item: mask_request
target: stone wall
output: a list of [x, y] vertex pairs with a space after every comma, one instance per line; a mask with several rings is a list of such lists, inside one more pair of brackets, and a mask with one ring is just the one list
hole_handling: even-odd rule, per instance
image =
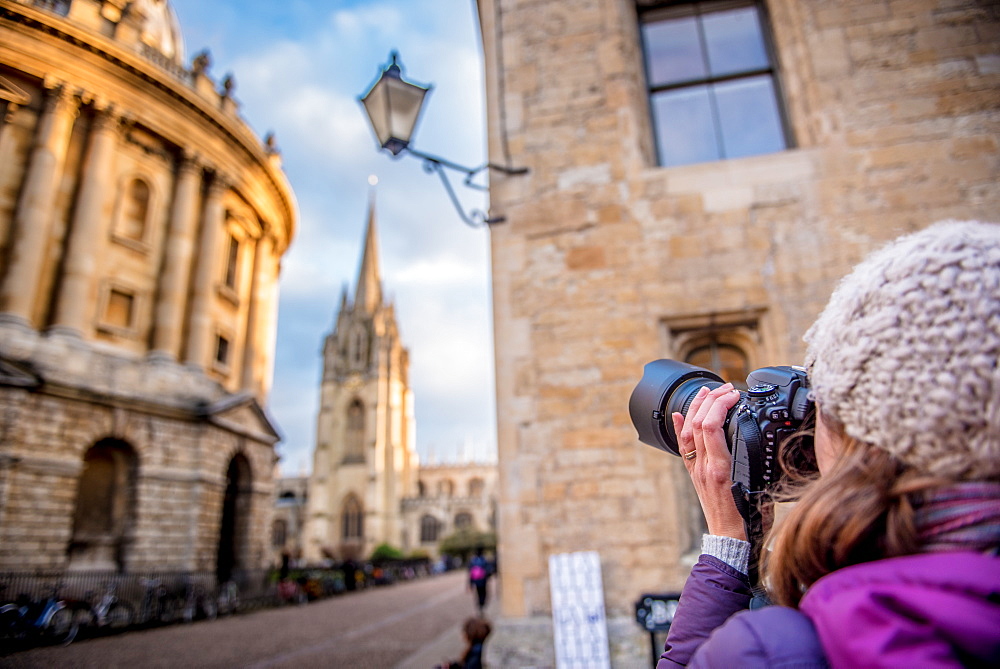
[[[826, 301], [834, 283], [870, 250], [895, 236], [945, 218], [997, 219], [1000, 169], [1000, 69], [996, 4], [955, 0], [863, 1], [769, 0], [766, 4], [794, 146], [782, 153], [672, 168], [656, 166], [635, 3], [626, 0], [479, 0], [486, 65], [491, 161], [531, 168], [527, 176], [492, 175], [491, 210], [508, 221], [491, 229], [500, 475], [500, 552], [503, 557], [502, 616], [518, 629], [545, 624], [549, 615], [548, 554], [595, 549], [601, 554], [607, 609], [612, 620], [628, 620], [639, 593], [675, 590], [683, 584], [697, 539], [689, 509], [695, 504], [680, 462], [637, 442], [627, 411], [628, 397], [649, 359], [682, 356], [699, 332], [738, 337], [751, 367], [797, 363], [803, 355], [802, 335]], [[518, 643], [502, 622], [489, 652], [497, 666], [521, 666], [498, 659]], [[632, 666], [620, 655], [615, 666]]]

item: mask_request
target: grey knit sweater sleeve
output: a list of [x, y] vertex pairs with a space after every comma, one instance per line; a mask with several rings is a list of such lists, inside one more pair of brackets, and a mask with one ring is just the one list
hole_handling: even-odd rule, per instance
[[714, 535], [704, 534], [702, 538], [702, 553], [716, 558], [745, 575], [748, 573], [748, 567], [750, 551], [750, 546], [749, 542], [734, 538]]

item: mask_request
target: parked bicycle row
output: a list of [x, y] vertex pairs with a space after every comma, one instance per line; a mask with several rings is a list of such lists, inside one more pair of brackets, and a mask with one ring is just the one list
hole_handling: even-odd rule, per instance
[[[37, 644], [69, 644], [79, 636], [118, 632], [132, 627], [160, 625], [206, 619], [237, 612], [242, 606], [239, 586], [232, 580], [215, 587], [209, 585], [211, 580], [203, 575], [166, 575], [152, 576], [103, 574], [104, 580], [98, 589], [91, 587], [99, 577], [94, 574], [66, 574], [57, 579], [51, 575], [0, 574], [0, 601], [10, 600], [0, 606], [0, 650], [6, 652]], [[11, 590], [17, 588], [17, 594], [11, 598]]]
[[0, 655], [38, 644], [70, 644], [77, 638], [119, 632], [124, 630], [214, 618], [246, 610], [290, 604], [300, 604], [364, 588], [389, 585], [397, 581], [424, 577], [432, 573], [426, 561], [401, 560], [375, 564], [347, 562], [336, 566], [235, 572], [231, 579], [217, 585], [214, 573], [114, 573], [104, 572], [0, 573]]

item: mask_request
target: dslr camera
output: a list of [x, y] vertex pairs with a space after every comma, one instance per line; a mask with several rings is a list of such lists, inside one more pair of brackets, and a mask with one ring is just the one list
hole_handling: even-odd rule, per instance
[[[788, 436], [797, 431], [812, 413], [813, 403], [808, 396], [808, 379], [803, 367], [773, 366], [754, 370], [747, 378], [747, 391], [741, 391], [741, 398], [729, 412], [723, 429], [732, 459], [732, 479], [734, 483], [734, 494], [754, 495], [766, 492], [780, 479], [781, 469], [777, 460], [779, 446]], [[643, 376], [630, 397], [629, 406], [630, 415], [640, 441], [675, 455], [680, 455], [671, 415], [676, 411], [685, 416], [699, 389], [704, 386], [713, 389], [722, 385], [724, 381], [711, 371], [678, 361], [662, 359], [645, 364]]]

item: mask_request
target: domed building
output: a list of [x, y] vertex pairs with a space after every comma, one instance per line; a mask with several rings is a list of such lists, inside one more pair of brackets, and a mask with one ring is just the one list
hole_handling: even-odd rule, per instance
[[261, 141], [241, 118], [230, 78], [220, 84], [210, 77], [207, 51], [186, 64], [176, 16], [166, 0], [0, 0], [0, 570], [29, 569], [207, 572], [228, 579], [235, 571], [263, 567], [269, 560], [273, 468], [278, 431], [265, 410], [273, 369], [279, 263], [294, 234], [297, 207], [271, 139]]

